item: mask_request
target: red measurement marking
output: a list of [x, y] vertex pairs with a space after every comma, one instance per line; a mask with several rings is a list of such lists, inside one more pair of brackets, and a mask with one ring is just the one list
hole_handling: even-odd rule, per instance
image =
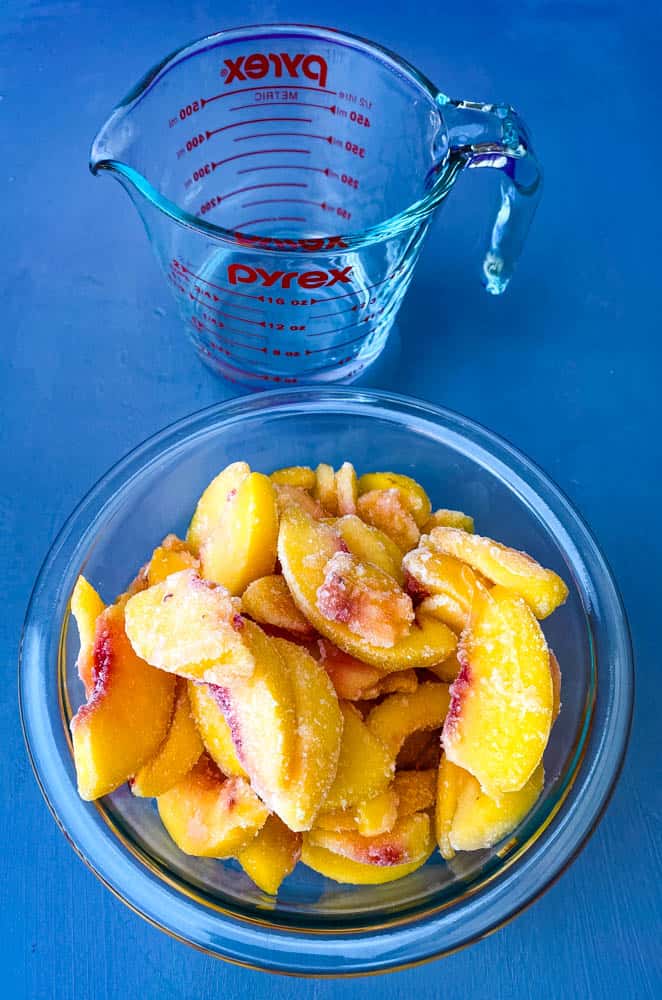
[[264, 155], [277, 153], [300, 154], [309, 155], [311, 151], [306, 149], [267, 149], [263, 150], [253, 151], [247, 153], [237, 154], [219, 161], [212, 161], [211, 164], [212, 171], [229, 162], [242, 158], [259, 155]]
[[322, 168], [313, 166], [298, 164], [274, 164], [269, 165], [246, 168], [241, 169], [237, 171], [237, 175], [266, 170], [280, 169], [287, 170], [305, 170], [323, 173], [330, 177], [333, 173], [329, 171], [329, 168]]
[[252, 108], [286, 106], [309, 107], [328, 110], [335, 114], [335, 105], [329, 106], [314, 103], [294, 101], [267, 101], [235, 106], [228, 111], [236, 111]]
[[215, 95], [209, 98], [201, 98], [201, 106], [204, 108], [206, 104], [225, 97], [240, 93], [246, 93], [250, 92], [255, 93], [259, 91], [287, 89], [313, 91], [317, 93], [326, 93], [332, 95], [336, 95], [337, 91], [324, 88], [296, 84], [296, 86], [290, 87], [280, 87], [275, 85], [241, 88], [236, 89]]
[[255, 139], [278, 137], [302, 137], [322, 140], [330, 144], [333, 143], [333, 136], [325, 136], [317, 134], [313, 134], [302, 131], [300, 132], [283, 132], [261, 133], [252, 134], [244, 136], [237, 137], [232, 141], [237, 142]]
[[241, 222], [238, 227], [242, 229], [249, 226], [261, 223], [276, 222], [282, 221], [291, 222], [305, 222], [307, 221], [305, 217], [265, 217]]
[[315, 205], [316, 207], [320, 207], [320, 203], [310, 199], [284, 198], [273, 198], [269, 199], [264, 199], [243, 203], [242, 207], [251, 207], [264, 204], [285, 203], [294, 203]]
[[206, 130], [206, 138], [209, 139], [213, 136], [227, 130], [247, 125], [274, 122], [295, 122], [312, 123], [312, 119], [303, 117], [270, 117], [266, 118], [262, 118], [247, 120], [230, 124], [213, 130]]

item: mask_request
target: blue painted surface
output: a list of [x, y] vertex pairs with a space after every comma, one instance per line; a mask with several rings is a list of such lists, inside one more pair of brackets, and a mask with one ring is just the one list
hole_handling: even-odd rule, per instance
[[[0, 638], [6, 675], [0, 702], [4, 770], [1, 785], [0, 942], [4, 995], [11, 998], [193, 998], [377, 996], [382, 1000], [403, 996], [647, 998], [662, 995], [659, 932], [661, 915], [659, 688], [660, 471], [659, 198], [653, 182], [661, 151], [654, 110], [662, 21], [657, 3], [634, 4], [631, 16], [617, 0], [474, 4], [465, 13], [416, 0], [405, 4], [248, 2], [236, 13], [205, 0], [193, 4], [115, 3], [9, 2], [0, 13], [0, 131], [3, 141], [1, 190], [0, 543], [5, 579]], [[544, 467], [584, 512], [613, 566], [629, 610], [637, 659], [638, 693], [632, 741], [622, 780], [605, 819], [584, 853], [553, 889], [512, 924], [469, 950], [423, 968], [374, 980], [345, 983], [298, 982], [234, 969], [174, 942], [136, 918], [88, 873], [57, 830], [38, 792], [24, 752], [17, 715], [14, 669], [20, 626], [33, 578], [53, 536], [81, 495], [113, 461], [164, 424], [230, 392], [198, 363], [187, 346], [134, 210], [118, 186], [87, 174], [88, 143], [108, 111], [150, 64], [178, 45], [222, 26], [280, 19], [324, 22], [372, 37], [409, 58], [450, 94], [476, 99], [505, 99], [517, 105], [532, 126], [548, 185], [522, 264], [505, 299], [491, 299], [479, 287], [478, 268], [494, 179], [482, 170], [461, 180], [435, 226], [400, 316], [401, 356], [396, 343], [370, 380], [460, 410], [509, 438]]]

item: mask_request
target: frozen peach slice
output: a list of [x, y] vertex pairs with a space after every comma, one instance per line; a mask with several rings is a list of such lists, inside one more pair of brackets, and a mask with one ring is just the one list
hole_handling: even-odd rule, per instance
[[363, 474], [358, 481], [359, 496], [372, 491], [381, 491], [394, 489], [398, 490], [404, 506], [413, 516], [419, 528], [429, 519], [431, 510], [431, 504], [427, 493], [417, 481], [407, 475], [388, 472], [378, 472]]
[[155, 549], [147, 568], [147, 581], [149, 587], [161, 582], [174, 573], [189, 569], [199, 570], [199, 561], [192, 553], [186, 543], [171, 534], [166, 537], [160, 546]]
[[320, 463], [315, 470], [316, 482], [313, 491], [313, 496], [327, 513], [335, 516], [338, 512], [335, 474], [332, 466], [325, 463]]
[[126, 605], [126, 631], [136, 653], [153, 666], [191, 679], [220, 684], [230, 675], [246, 676], [252, 672], [254, 661], [244, 637], [244, 621], [239, 612], [241, 602], [230, 597], [227, 590], [201, 579], [194, 570], [184, 570], [133, 596]]
[[305, 489], [295, 486], [275, 484], [274, 488], [278, 512], [281, 516], [287, 511], [293, 508], [297, 508], [302, 510], [316, 521], [328, 516], [319, 503]]
[[340, 699], [355, 701], [366, 697], [366, 692], [374, 688], [383, 676], [378, 669], [362, 662], [340, 650], [326, 639], [319, 639], [318, 643], [321, 656], [321, 663], [329, 676]]
[[305, 840], [310, 846], [319, 847], [356, 862], [380, 866], [387, 866], [413, 863], [430, 854], [432, 839], [430, 817], [425, 813], [418, 813], [398, 820], [390, 831], [379, 835], [366, 837], [355, 831], [337, 831], [314, 829], [306, 835]]
[[260, 473], [250, 473], [238, 486], [232, 499], [226, 503], [218, 520], [209, 536], [201, 543], [200, 550], [201, 571], [204, 578], [225, 587], [234, 595], [240, 595], [251, 582], [274, 571], [278, 530], [278, 514], [274, 486], [268, 477]]
[[291, 632], [305, 636], [314, 634], [314, 629], [295, 604], [283, 576], [274, 574], [257, 579], [250, 584], [242, 595], [242, 610], [260, 624], [267, 624]]
[[383, 834], [392, 830], [398, 818], [398, 796], [394, 789], [393, 784], [382, 793], [365, 802], [360, 804], [356, 807], [357, 827], [359, 834], [364, 837], [371, 837]]
[[455, 850], [451, 843], [450, 834], [460, 791], [469, 775], [464, 769], [454, 764], [446, 755], [442, 755], [438, 770], [437, 779], [435, 823], [435, 833], [442, 859], [449, 861], [455, 856]]
[[474, 518], [461, 511], [449, 509], [438, 509], [432, 513], [421, 529], [423, 533], [428, 534], [436, 527], [452, 527], [473, 533], [474, 529]]
[[436, 769], [430, 768], [425, 770], [413, 771], [397, 771], [394, 777], [392, 788], [398, 799], [398, 814], [400, 818], [435, 807], [437, 775]]
[[137, 656], [125, 633], [123, 607], [114, 604], [97, 617], [92, 677], [93, 688], [86, 704], [81, 707], [71, 721], [71, 728], [79, 794], [84, 800], [92, 800], [111, 792], [130, 778], [155, 754], [166, 735], [171, 718], [174, 700], [175, 678], [152, 667]]
[[420, 531], [413, 515], [406, 506], [399, 491], [395, 489], [372, 490], [360, 496], [357, 502], [357, 513], [367, 523], [375, 527], [391, 538], [403, 554], [415, 547], [419, 541]]
[[496, 800], [505, 793], [518, 791], [524, 786], [539, 763], [549, 738], [553, 707], [553, 688], [548, 647], [538, 622], [525, 602], [502, 588], [487, 592], [481, 585], [474, 601], [470, 623], [463, 635], [457, 654], [463, 670], [451, 686], [451, 706], [444, 724], [442, 743], [448, 759], [475, 775], [485, 793]]
[[311, 490], [315, 487], [316, 481], [316, 476], [314, 470], [307, 466], [292, 466], [279, 469], [272, 472], [270, 478], [275, 485], [289, 486], [306, 490]]
[[411, 733], [422, 730], [431, 730], [439, 728], [443, 723], [449, 708], [450, 698], [448, 686], [442, 683], [431, 681], [421, 684], [412, 694], [392, 694], [370, 711], [366, 721], [370, 730], [388, 749], [391, 756], [395, 759], [405, 740]]
[[340, 468], [335, 474], [335, 481], [337, 512], [339, 516], [350, 515], [355, 515], [358, 496], [358, 483], [356, 473], [352, 464], [348, 462], [344, 462]]
[[393, 775], [394, 765], [393, 757], [382, 743], [370, 730], [354, 707], [348, 703], [340, 703], [343, 720], [342, 736], [336, 774], [325, 800], [323, 808], [325, 812], [354, 805], [372, 798], [384, 791], [388, 786]]
[[407, 876], [423, 866], [432, 852], [432, 846], [428, 855], [424, 855], [415, 862], [389, 866], [359, 863], [320, 847], [313, 846], [304, 835], [301, 860], [308, 867], [326, 877], [340, 883], [359, 885], [374, 885], [388, 883]]
[[518, 791], [503, 794], [497, 802], [483, 792], [477, 780], [467, 773], [459, 789], [449, 835], [450, 845], [456, 851], [469, 851], [485, 849], [493, 846], [514, 830], [521, 822], [539, 798], [544, 782], [544, 769], [540, 763], [525, 785]]
[[375, 646], [392, 648], [398, 640], [408, 636], [414, 617], [412, 601], [392, 577], [371, 564], [366, 564], [350, 553], [335, 552], [324, 568], [324, 581], [318, 589], [316, 603], [319, 611], [327, 620], [344, 624], [354, 634]]
[[457, 657], [457, 653], [453, 652], [447, 659], [438, 664], [433, 665], [427, 668], [443, 682], [449, 684], [453, 682], [458, 676], [461, 670], [461, 666]]
[[350, 552], [356, 556], [362, 563], [374, 565], [391, 576], [402, 586], [404, 578], [402, 567], [402, 552], [392, 539], [379, 529], [365, 523], [362, 519], [355, 515], [347, 515], [338, 519], [335, 525], [336, 530], [345, 543]]
[[551, 724], [553, 726], [560, 712], [561, 704], [560, 698], [562, 677], [557, 657], [551, 649], [550, 652], [550, 670], [552, 679], [553, 697], [552, 720]]
[[442, 623], [428, 616], [413, 624], [410, 633], [390, 647], [376, 646], [351, 631], [346, 623], [331, 620], [321, 613], [317, 603], [319, 588], [325, 583], [325, 571], [329, 561], [336, 552], [343, 551], [344, 542], [330, 525], [315, 521], [298, 511], [290, 511], [282, 518], [278, 548], [283, 574], [297, 606], [319, 632], [337, 647], [360, 660], [378, 668], [382, 674], [414, 667], [423, 667], [443, 660], [453, 652], [457, 643], [455, 635]]
[[275, 641], [266, 636], [259, 626], [247, 619], [244, 626], [244, 633], [255, 662], [255, 670], [249, 678], [234, 677], [213, 693], [218, 699], [230, 729], [237, 757], [250, 779], [252, 787], [272, 811], [285, 820], [289, 817], [292, 780], [297, 773], [299, 745], [295, 691], [290, 668], [281, 655]]
[[468, 564], [488, 579], [509, 589], [525, 600], [538, 618], [545, 618], [567, 599], [568, 589], [563, 580], [554, 572], [544, 568], [527, 554], [508, 547], [491, 539], [454, 528], [437, 527], [427, 536], [428, 544], [434, 551], [457, 558]]
[[79, 676], [85, 687], [85, 693], [89, 698], [94, 686], [93, 675], [94, 671], [95, 623], [105, 608], [103, 601], [95, 589], [89, 583], [84, 576], [80, 575], [77, 580], [71, 598], [71, 612], [75, 618], [79, 636], [80, 648], [76, 663]]
[[267, 821], [268, 810], [243, 778], [226, 778], [209, 757], [203, 754], [197, 763], [180, 782], [156, 799], [160, 817], [171, 838], [185, 854], [201, 857], [226, 858], [233, 856], [252, 840]]
[[227, 504], [231, 503], [241, 482], [250, 474], [250, 466], [245, 462], [241, 461], [230, 464], [215, 477], [201, 495], [187, 532], [187, 542], [194, 554], [198, 556], [202, 543], [208, 539], [223, 516]]
[[236, 858], [246, 873], [258, 887], [268, 894], [276, 895], [282, 882], [295, 868], [301, 853], [301, 834], [291, 831], [276, 815], [270, 815], [256, 837], [237, 853]]
[[468, 621], [477, 579], [471, 568], [458, 559], [435, 552], [422, 542], [419, 546], [404, 557], [403, 564], [408, 582], [413, 579], [418, 593], [423, 592], [430, 595], [424, 598], [419, 608], [420, 613], [430, 614], [439, 618], [455, 631], [462, 632]]
[[191, 709], [187, 692], [187, 682], [182, 678], [177, 678], [173, 713], [166, 736], [156, 753], [137, 773], [131, 781], [131, 789], [134, 795], [141, 797], [156, 797], [167, 791], [182, 779], [198, 760], [204, 750], [204, 746], [191, 714]]
[[226, 776], [248, 777], [237, 756], [229, 726], [223, 713], [222, 701], [218, 696], [218, 687], [188, 680], [188, 692], [192, 715], [207, 752]]
[[335, 690], [324, 668], [302, 647], [282, 639], [271, 640], [289, 671], [294, 693], [296, 716], [295, 730], [296, 750], [288, 784], [281, 789], [276, 800], [272, 799], [272, 807], [291, 830], [298, 831], [310, 829], [336, 776], [341, 746], [343, 720]]
[[414, 669], [402, 670], [387, 675], [381, 678], [375, 685], [364, 692], [361, 700], [365, 699], [369, 700], [393, 693], [413, 693], [418, 687], [418, 677]]

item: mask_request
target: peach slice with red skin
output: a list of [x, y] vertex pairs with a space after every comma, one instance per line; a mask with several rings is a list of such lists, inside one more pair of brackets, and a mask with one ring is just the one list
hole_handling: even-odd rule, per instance
[[130, 783], [133, 794], [142, 797], [152, 797], [161, 795], [180, 781], [199, 759], [204, 749], [203, 743], [192, 717], [187, 690], [187, 681], [177, 677], [173, 713], [167, 733], [155, 755], [142, 766]]
[[137, 654], [154, 666], [190, 679], [220, 684], [229, 676], [248, 676], [254, 668], [254, 659], [245, 640], [244, 627], [246, 623], [240, 613], [240, 602], [223, 588], [201, 579], [194, 570], [183, 570], [130, 598], [125, 609], [127, 634]]
[[366, 524], [362, 519], [354, 515], [346, 515], [337, 520], [334, 527], [345, 543], [350, 552], [358, 558], [362, 563], [374, 565], [391, 576], [402, 586], [404, 580], [404, 576], [401, 565], [402, 561], [402, 552], [388, 535], [371, 525]]
[[95, 627], [97, 620], [104, 610], [105, 606], [97, 591], [91, 586], [84, 576], [80, 575], [77, 580], [71, 598], [71, 612], [76, 622], [79, 634], [80, 648], [76, 663], [79, 676], [84, 685], [86, 697], [90, 696], [94, 686], [93, 676], [94, 672]]
[[235, 856], [246, 873], [258, 887], [268, 894], [276, 895], [284, 879], [294, 870], [301, 854], [301, 834], [293, 832], [275, 815], [270, 815], [262, 828], [252, 840]]
[[397, 490], [400, 496], [403, 506], [414, 518], [419, 528], [429, 519], [431, 510], [431, 504], [427, 493], [417, 481], [407, 475], [389, 472], [378, 472], [362, 474], [358, 482], [359, 496], [372, 491]]
[[268, 816], [268, 810], [243, 778], [226, 778], [207, 755], [203, 754], [195, 765], [181, 781], [157, 799], [159, 815], [168, 833], [180, 849], [186, 854], [200, 857], [227, 858], [233, 856], [250, 842], [264, 825]]
[[567, 585], [556, 573], [543, 567], [527, 554], [508, 547], [489, 538], [469, 533], [456, 528], [436, 527], [426, 538], [426, 543], [433, 551], [460, 559], [494, 583], [509, 589], [516, 595], [524, 599], [538, 618], [544, 619], [566, 600], [568, 593]]
[[71, 729], [79, 795], [86, 800], [92, 800], [111, 792], [130, 778], [156, 753], [166, 735], [171, 718], [174, 700], [175, 678], [152, 667], [137, 656], [125, 633], [122, 605], [113, 605], [105, 610], [96, 620], [93, 670], [92, 675], [93, 688], [86, 704], [81, 707], [71, 721]]
[[252, 472], [239, 483], [233, 496], [226, 501], [211, 533], [200, 544], [201, 575], [206, 579], [224, 586], [234, 595], [240, 595], [249, 584], [260, 577], [274, 573], [278, 532], [278, 512], [274, 487], [270, 479], [261, 473]]
[[430, 854], [432, 840], [430, 818], [426, 813], [418, 813], [398, 820], [390, 831], [374, 836], [363, 836], [356, 831], [338, 831], [315, 829], [306, 834], [305, 841], [309, 846], [322, 848], [340, 856], [359, 863], [385, 867], [413, 863]]
[[222, 698], [218, 697], [218, 687], [188, 680], [188, 692], [192, 715], [207, 752], [223, 773], [229, 776], [248, 777], [237, 756], [229, 726], [223, 713]]
[[366, 721], [369, 729], [388, 749], [393, 758], [396, 758], [407, 736], [416, 731], [437, 729], [442, 725], [449, 709], [450, 697], [448, 685], [431, 681], [419, 685], [415, 692], [390, 695], [370, 712]]
[[370, 799], [386, 790], [392, 778], [394, 767], [393, 757], [384, 745], [370, 730], [351, 703], [341, 702], [340, 707], [343, 717], [343, 730], [335, 777], [326, 797], [322, 808], [326, 812], [341, 808], [346, 808]]
[[406, 864], [392, 865], [388, 866], [360, 863], [309, 843], [304, 835], [302, 847], [301, 860], [307, 867], [338, 883], [360, 885], [372, 885], [388, 883], [405, 877], [423, 866], [432, 852], [433, 844], [427, 855], [422, 855], [417, 861]]
[[314, 635], [314, 629], [295, 604], [283, 576], [274, 574], [257, 579], [247, 587], [242, 596], [242, 608], [245, 613], [259, 623], [268, 625], [303, 636]]
[[[496, 800], [503, 794], [517, 791], [524, 786], [539, 763], [548, 741], [553, 711], [553, 690], [549, 651], [539, 624], [527, 604], [507, 590], [496, 586], [490, 593], [479, 584], [469, 625], [463, 634], [457, 654], [463, 670], [451, 686], [451, 706], [443, 727], [442, 745], [449, 760], [474, 775], [487, 795]], [[489, 741], [482, 737], [489, 732]]]
[[457, 639], [450, 629], [442, 623], [428, 616], [414, 623], [409, 634], [389, 648], [376, 646], [352, 632], [346, 623], [328, 620], [317, 607], [317, 594], [325, 579], [325, 567], [335, 552], [343, 551], [347, 547], [331, 525], [315, 521], [298, 511], [289, 511], [281, 519], [278, 548], [283, 574], [297, 606], [320, 634], [345, 652], [379, 669], [382, 674], [414, 667], [422, 667], [445, 660], [456, 647]]
[[403, 501], [400, 491], [396, 488], [391, 489], [372, 490], [359, 496], [357, 503], [357, 513], [367, 523], [382, 531], [405, 553], [415, 547], [419, 541], [420, 531], [415, 518]]
[[232, 501], [239, 486], [250, 473], [250, 466], [245, 462], [241, 461], [230, 464], [225, 468], [213, 479], [202, 493], [187, 532], [187, 541], [194, 555], [198, 555], [202, 545], [211, 535], [223, 515], [226, 505]]

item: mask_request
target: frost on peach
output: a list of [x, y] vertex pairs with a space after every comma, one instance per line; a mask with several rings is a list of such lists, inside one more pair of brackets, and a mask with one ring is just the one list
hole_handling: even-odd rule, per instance
[[220, 690], [217, 686], [188, 681], [188, 692], [192, 715], [207, 752], [224, 774], [228, 776], [248, 777], [237, 756], [231, 732], [223, 713], [223, 697], [218, 695]]
[[336, 552], [324, 567], [324, 580], [317, 592], [317, 606], [321, 614], [330, 621], [343, 623], [352, 632], [374, 646], [393, 647], [398, 640], [408, 635], [414, 616], [411, 598], [403, 592], [392, 577], [372, 565], [366, 565], [350, 553]]
[[175, 699], [171, 720], [165, 737], [154, 755], [142, 767], [131, 781], [131, 789], [134, 795], [142, 797], [158, 796], [167, 791], [182, 779], [199, 759], [204, 749], [203, 744], [192, 716], [187, 690], [187, 682], [182, 678], [176, 678]]
[[413, 693], [392, 694], [372, 709], [367, 719], [367, 724], [371, 732], [384, 744], [395, 759], [408, 736], [417, 731], [438, 729], [443, 723], [449, 708], [450, 700], [449, 689], [445, 684], [432, 681], [420, 684]]
[[360, 495], [357, 502], [357, 512], [362, 519], [380, 530], [389, 537], [404, 554], [415, 547], [419, 540], [420, 530], [413, 515], [404, 504], [400, 492], [396, 487], [389, 489], [376, 489]]
[[187, 533], [187, 541], [194, 555], [198, 555], [202, 544], [209, 539], [224, 515], [225, 508], [236, 495], [238, 487], [250, 473], [250, 466], [244, 462], [236, 462], [229, 465], [224, 469], [212, 480], [204, 491], [199, 500]]
[[363, 564], [372, 564], [391, 576], [402, 586], [404, 578], [401, 565], [402, 561], [402, 552], [388, 535], [371, 525], [366, 524], [360, 517], [353, 515], [346, 515], [337, 520], [334, 527], [342, 538], [350, 552], [358, 558]]
[[490, 592], [481, 587], [474, 601], [470, 623], [463, 636], [457, 653], [463, 670], [451, 686], [451, 705], [444, 724], [442, 743], [448, 759], [473, 774], [486, 794], [497, 800], [505, 793], [518, 791], [525, 785], [540, 761], [549, 737], [553, 706], [553, 690], [548, 647], [539, 625], [526, 603], [499, 587]]
[[425, 595], [419, 609], [420, 613], [433, 615], [443, 621], [456, 632], [461, 632], [468, 622], [476, 585], [476, 576], [470, 567], [453, 557], [440, 554], [429, 548], [424, 537], [418, 547], [405, 555], [403, 564], [407, 577], [409, 588], [415, 582], [417, 592]]
[[352, 464], [345, 461], [335, 475], [336, 503], [338, 516], [353, 515], [356, 513], [356, 507], [358, 496], [358, 485], [356, 473]]
[[358, 804], [378, 795], [388, 787], [394, 771], [394, 760], [392, 755], [384, 745], [370, 730], [354, 707], [348, 703], [340, 703], [343, 719], [343, 726], [340, 750], [335, 778], [326, 796], [323, 808], [325, 812]]
[[314, 630], [308, 621], [295, 604], [283, 576], [274, 574], [260, 578], [251, 583], [243, 593], [241, 601], [243, 611], [257, 622], [278, 628], [303, 636], [314, 635]]
[[403, 508], [413, 516], [419, 529], [426, 522], [430, 515], [431, 505], [428, 495], [422, 486], [415, 480], [407, 475], [390, 472], [378, 472], [374, 473], [367, 473], [361, 476], [358, 483], [360, 496], [375, 491], [397, 491]]

